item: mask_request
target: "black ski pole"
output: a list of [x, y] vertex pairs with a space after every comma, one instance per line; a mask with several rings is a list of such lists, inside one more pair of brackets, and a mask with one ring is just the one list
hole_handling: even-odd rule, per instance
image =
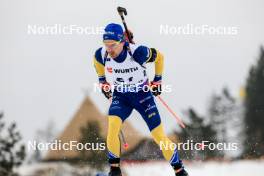
[[129, 146], [127, 142], [126, 143], [125, 137], [122, 130], [120, 132], [121, 138], [123, 142], [123, 146], [126, 150]]
[[[123, 7], [117, 7], [117, 10], [120, 16], [125, 29], [126, 34], [130, 43], [132, 43], [133, 42], [129, 31], [128, 32], [128, 28], [125, 20], [124, 15], [127, 15], [127, 10]], [[121, 138], [124, 144], [124, 148], [127, 149], [128, 147], [128, 143], [126, 142], [122, 129], [120, 132]]]
[[123, 7], [117, 7], [117, 10], [120, 16], [125, 29], [125, 31], [129, 41], [129, 43], [133, 43], [132, 38], [132, 36], [131, 36], [129, 31], [125, 20], [124, 15], [127, 15], [127, 10]]

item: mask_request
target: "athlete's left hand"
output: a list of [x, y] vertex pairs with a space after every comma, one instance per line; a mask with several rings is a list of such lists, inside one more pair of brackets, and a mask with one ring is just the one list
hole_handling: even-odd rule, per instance
[[157, 82], [153, 81], [150, 83], [150, 89], [153, 95], [156, 96], [160, 95], [162, 92], [162, 87], [161, 82]]

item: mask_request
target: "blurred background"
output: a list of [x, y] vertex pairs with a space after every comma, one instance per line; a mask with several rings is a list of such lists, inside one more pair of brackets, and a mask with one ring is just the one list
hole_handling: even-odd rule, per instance
[[[73, 1], [51, 0], [42, 1], [24, 0], [1, 0], [0, 6], [0, 175], [42, 176], [79, 175], [106, 175], [107, 170], [105, 150], [79, 151], [72, 151], [44, 149], [45, 144], [57, 141], [62, 143], [74, 140], [84, 143], [105, 143], [107, 128], [107, 112], [110, 104], [101, 93], [94, 90], [98, 80], [93, 64], [94, 51], [102, 46], [102, 33], [105, 25], [112, 22], [122, 24], [116, 9], [118, 5], [125, 7], [128, 12], [126, 19], [129, 28], [133, 32], [136, 43], [156, 48], [165, 55], [165, 67], [162, 84], [170, 85], [172, 92], [163, 92], [162, 97], [187, 125], [187, 132], [181, 129], [174, 118], [158, 100], [157, 103], [166, 132], [175, 143], [191, 140], [194, 144], [206, 140], [215, 143], [227, 143], [227, 150], [196, 150], [180, 151], [190, 175], [229, 175], [238, 176], [251, 175], [260, 176], [264, 169], [264, 39], [264, 24], [260, 19], [264, 14], [263, 10], [264, 2], [260, 0], [245, 1], [237, 0], [174, 1], [170, 0], [144, 1], [91, 1], [77, 0]], [[128, 176], [173, 175], [173, 171], [163, 159], [158, 146], [153, 143], [146, 124], [135, 110], [124, 125], [122, 141], [128, 142], [129, 148], [122, 148], [124, 173]], [[153, 64], [148, 64], [150, 80], [154, 77]], [[42, 148], [33, 150], [29, 145], [35, 142]], [[235, 150], [228, 149], [232, 143], [237, 146]]]

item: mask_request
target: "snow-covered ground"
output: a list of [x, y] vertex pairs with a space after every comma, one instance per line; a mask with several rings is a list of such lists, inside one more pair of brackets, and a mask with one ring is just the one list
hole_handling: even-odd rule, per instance
[[[205, 162], [189, 163], [185, 166], [188, 171], [190, 176], [263, 176], [264, 174], [264, 162], [263, 160], [261, 161], [247, 161], [225, 162]], [[126, 172], [128, 176], [174, 176], [173, 170], [171, 168], [167, 163], [168, 162], [148, 162], [150, 163], [131, 164], [127, 164], [124, 169]]]
[[[255, 161], [251, 161], [247, 161], [225, 162], [218, 162], [214, 161], [206, 162], [196, 162], [186, 163], [185, 166], [191, 176], [264, 176], [264, 160]], [[46, 163], [24, 166], [16, 170], [23, 176], [59, 176], [85, 176], [89, 175], [90, 169], [88, 168], [82, 168], [82, 169], [71, 166], [68, 164], [59, 162], [61, 163]], [[167, 162], [160, 161], [158, 162], [130, 163], [126, 163], [122, 165], [123, 167], [122, 169], [124, 173], [123, 176], [173, 176], [175, 175], [172, 169]], [[91, 176], [96, 176], [95, 171]]]

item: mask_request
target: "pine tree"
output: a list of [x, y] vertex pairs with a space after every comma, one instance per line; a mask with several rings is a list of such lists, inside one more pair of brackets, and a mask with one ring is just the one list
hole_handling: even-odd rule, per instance
[[14, 167], [16, 167], [22, 164], [22, 163], [25, 158], [25, 146], [19, 143], [22, 139], [20, 133], [17, 131], [15, 122], [11, 124], [7, 127], [7, 131], [5, 131], [6, 129], [6, 124], [2, 121], [3, 117], [3, 113], [0, 113], [0, 175], [7, 176], [11, 176], [18, 175], [13, 172]]
[[[52, 143], [55, 138], [55, 136], [57, 136], [56, 124], [55, 123], [52, 119], [50, 119], [47, 124], [43, 129], [38, 129], [36, 132], [34, 141], [38, 144], [37, 145], [40, 143]], [[43, 156], [45, 156], [47, 152], [48, 151], [39, 151], [38, 146], [30, 158], [29, 163], [38, 162], [40, 162], [43, 158]]]
[[[216, 133], [213, 129], [211, 125], [205, 123], [205, 118], [198, 115], [194, 109], [190, 108], [189, 108], [187, 112], [190, 122], [186, 127], [186, 130], [182, 130], [181, 134], [180, 132], [175, 134], [179, 136], [181, 142], [185, 142], [188, 140], [195, 144], [196, 143], [200, 143], [204, 141], [208, 141], [210, 143], [215, 143], [216, 141]], [[205, 160], [217, 156], [217, 151], [210, 151], [208, 148], [204, 147], [204, 149], [198, 150], [180, 151], [180, 152], [185, 158], [190, 159], [194, 159]]]
[[[106, 145], [103, 145], [106, 147], [100, 147], [100, 144], [105, 144], [105, 139], [102, 137], [100, 132], [101, 132], [99, 124], [97, 121], [89, 121], [86, 126], [81, 128], [81, 138], [80, 142], [84, 145], [88, 143], [90, 143], [92, 147], [91, 146], [91, 150], [87, 151], [86, 149], [83, 149], [80, 154], [82, 159], [82, 162], [86, 162], [89, 165], [98, 170], [102, 170], [103, 168], [107, 162], [107, 156]], [[101, 149], [106, 148], [103, 150]]]
[[[240, 102], [235, 99], [230, 93], [228, 88], [223, 88], [221, 94], [213, 94], [210, 101], [210, 105], [208, 111], [209, 122], [217, 133], [217, 141], [223, 143], [237, 143], [240, 150], [241, 146], [241, 130], [243, 127], [242, 119], [243, 117], [242, 112], [243, 114], [243, 109]], [[239, 155], [239, 151], [231, 151], [225, 150], [227, 151], [219, 151], [219, 157], [225, 156], [226, 157], [236, 157]]]
[[260, 56], [256, 64], [251, 67], [247, 80], [246, 86], [245, 109], [245, 118], [244, 122], [246, 127], [245, 130], [244, 157], [260, 157], [264, 155], [264, 50], [262, 46], [261, 48]]
[[215, 95], [212, 95], [209, 108], [209, 120], [213, 127], [216, 132], [217, 130], [217, 138], [219, 142], [226, 142], [228, 141], [227, 132], [227, 125], [229, 122], [233, 106], [234, 100], [230, 95], [228, 89], [226, 88], [224, 88], [222, 92], [223, 93], [219, 95], [213, 94]]

